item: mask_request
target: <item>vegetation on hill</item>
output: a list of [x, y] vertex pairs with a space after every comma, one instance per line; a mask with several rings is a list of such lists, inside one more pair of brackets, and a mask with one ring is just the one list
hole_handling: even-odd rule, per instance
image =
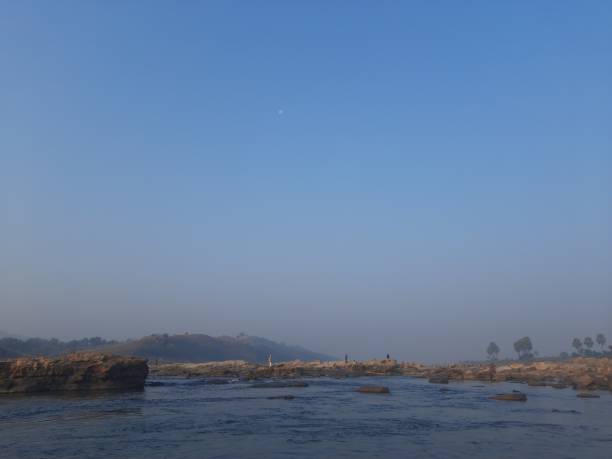
[[117, 343], [116, 341], [108, 341], [99, 337], [87, 338], [65, 342], [54, 338], [50, 339], [35, 338], [23, 339], [9, 337], [0, 339], [0, 357], [10, 358], [24, 356], [51, 356], [86, 350], [93, 350], [105, 345], [111, 345]]
[[102, 348], [106, 351], [121, 355], [128, 355], [144, 357], [154, 360], [182, 362], [196, 362], [234, 360], [245, 360], [251, 362], [265, 362], [271, 354], [274, 361], [301, 360], [333, 360], [333, 357], [313, 352], [297, 346], [290, 346], [265, 339], [242, 334], [236, 337], [223, 336], [218, 338], [201, 334], [165, 335], [151, 335], [135, 341], [117, 344]]
[[198, 362], [232, 360], [245, 360], [249, 362], [265, 362], [271, 354], [274, 361], [301, 360], [333, 360], [333, 357], [310, 351], [298, 346], [291, 346], [262, 338], [242, 334], [236, 337], [213, 337], [202, 334], [188, 334], [180, 335], [154, 334], [137, 340], [117, 341], [108, 341], [98, 337], [64, 342], [54, 339], [35, 338], [24, 340], [13, 338], [0, 339], [0, 358], [11, 358], [23, 356], [54, 356], [79, 351], [94, 350], [119, 355], [145, 357], [154, 360], [178, 362]]

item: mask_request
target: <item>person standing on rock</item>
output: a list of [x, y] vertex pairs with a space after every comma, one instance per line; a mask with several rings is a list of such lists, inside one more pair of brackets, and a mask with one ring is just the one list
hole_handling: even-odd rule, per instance
[[348, 354], [345, 354], [345, 358], [344, 361], [345, 359], [345, 364], [349, 363], [348, 362]]
[[494, 381], [496, 374], [496, 366], [494, 362], [491, 362], [489, 366], [489, 379], [491, 383]]

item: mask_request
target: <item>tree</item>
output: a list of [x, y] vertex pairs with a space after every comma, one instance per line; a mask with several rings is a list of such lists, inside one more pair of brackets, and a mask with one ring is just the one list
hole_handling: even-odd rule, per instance
[[533, 347], [532, 343], [529, 337], [523, 337], [515, 342], [513, 346], [518, 355], [519, 359], [528, 358], [532, 356], [531, 351]]
[[499, 346], [494, 342], [491, 342], [488, 346], [486, 351], [490, 360], [496, 360], [500, 350]]
[[583, 342], [583, 344], [587, 347], [590, 352], [593, 347], [594, 345], [594, 342], [592, 338], [588, 337], [586, 337]]
[[582, 346], [583, 348], [582, 341], [578, 338], [574, 338], [572, 342], [572, 345], [576, 350], [580, 355], [582, 352]]
[[606, 337], [602, 334], [601, 333], [596, 336], [596, 341], [600, 346], [603, 353], [604, 350], [604, 346], [606, 343]]

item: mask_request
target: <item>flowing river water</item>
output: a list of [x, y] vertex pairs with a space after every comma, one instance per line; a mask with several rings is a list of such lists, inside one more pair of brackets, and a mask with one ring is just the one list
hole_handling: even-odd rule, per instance
[[[186, 459], [211, 458], [336, 458], [340, 457], [385, 458], [569, 458], [612, 459], [612, 394], [603, 391], [599, 399], [579, 399], [574, 391], [505, 383], [491, 385], [467, 382], [438, 385], [407, 377], [365, 377], [339, 380], [324, 378], [305, 380], [310, 384], [303, 388], [252, 388], [250, 383], [238, 382], [222, 385], [206, 384], [205, 380], [173, 379], [153, 379], [143, 392], [51, 395], [0, 396], [0, 459], [87, 459], [175, 458]], [[517, 389], [528, 394], [528, 402], [507, 402], [488, 400], [490, 395]], [[360, 385], [388, 385], [391, 394], [363, 394], [354, 392]], [[292, 395], [294, 399], [270, 399], [270, 397]]]

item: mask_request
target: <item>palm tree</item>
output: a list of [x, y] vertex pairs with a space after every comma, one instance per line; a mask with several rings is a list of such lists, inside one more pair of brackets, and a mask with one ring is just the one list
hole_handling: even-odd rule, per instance
[[572, 346], [576, 349], [579, 354], [583, 353], [582, 352], [582, 345], [583, 347], [581, 340], [578, 338], [574, 338], [572, 342]]
[[604, 350], [604, 346], [606, 343], [606, 337], [602, 334], [601, 333], [596, 336], [596, 341], [600, 346], [603, 353]]
[[588, 351], [591, 351], [594, 345], [594, 342], [592, 338], [588, 337], [586, 337], [583, 342], [584, 344], [588, 349]]
[[488, 355], [489, 359], [493, 360], [495, 359], [496, 360], [498, 355], [500, 351], [499, 347], [495, 342], [491, 342], [488, 346], [486, 351]]

